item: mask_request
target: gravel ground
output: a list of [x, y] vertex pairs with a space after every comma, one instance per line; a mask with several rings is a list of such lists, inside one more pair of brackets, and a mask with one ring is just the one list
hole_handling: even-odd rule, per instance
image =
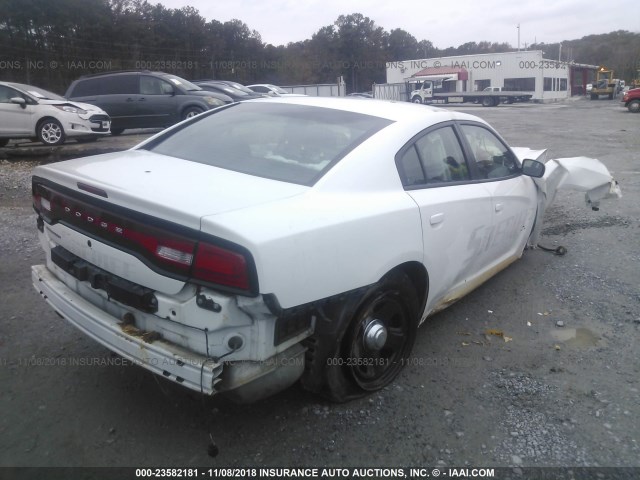
[[[563, 258], [536, 249], [453, 306], [430, 319], [419, 331], [412, 360], [393, 385], [371, 396], [345, 404], [330, 404], [295, 387], [255, 405], [235, 405], [222, 398], [206, 399], [134, 367], [104, 365], [113, 355], [53, 314], [30, 286], [29, 266], [43, 261], [30, 202], [30, 171], [39, 160], [0, 161], [0, 279], [3, 309], [0, 327], [0, 409], [0, 466], [327, 466], [510, 467], [518, 479], [525, 467], [640, 467], [640, 363], [637, 346], [640, 329], [640, 146], [639, 115], [629, 114], [614, 102], [583, 100], [552, 105], [514, 105], [489, 109], [465, 105], [459, 109], [480, 115], [494, 125], [512, 145], [551, 149], [550, 158], [582, 154], [603, 160], [622, 184], [623, 199], [603, 204], [599, 213], [585, 209], [581, 193], [561, 192], [546, 217], [542, 244], [568, 248]], [[215, 459], [207, 456], [207, 421], [210, 417], [220, 453]], [[486, 333], [490, 329], [502, 330], [512, 341]]]

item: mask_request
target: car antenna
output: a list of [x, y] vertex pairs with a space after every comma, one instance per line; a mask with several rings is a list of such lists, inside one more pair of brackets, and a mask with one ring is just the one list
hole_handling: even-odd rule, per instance
[[207, 454], [214, 459], [219, 453], [219, 449], [213, 437], [212, 428], [212, 413], [207, 411], [205, 403], [203, 379], [205, 366], [208, 361], [213, 361], [217, 363], [216, 359], [209, 355], [208, 328], [204, 328], [206, 346], [207, 356], [201, 367], [200, 378], [201, 402], [203, 413], [206, 418], [207, 429], [210, 442], [207, 448]]
[[209, 439], [209, 444], [207, 448], [207, 454], [214, 459], [219, 453], [219, 448], [213, 437], [212, 420], [213, 414], [207, 411], [205, 403], [203, 381], [204, 367], [208, 361], [212, 361], [218, 363], [221, 359], [237, 350], [240, 345], [230, 344], [231, 350], [220, 357], [211, 357], [209, 353], [208, 328], [204, 329], [206, 344], [207, 356], [205, 360], [201, 365], [200, 380], [201, 395], [203, 412], [207, 419], [207, 427]]
[[207, 452], [210, 457], [215, 458], [219, 453], [219, 449], [213, 438], [211, 431], [211, 429], [209, 429], [209, 434], [210, 442], [207, 449]]

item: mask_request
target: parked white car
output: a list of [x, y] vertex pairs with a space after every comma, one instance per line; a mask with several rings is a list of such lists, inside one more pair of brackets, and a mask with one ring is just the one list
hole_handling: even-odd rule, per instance
[[536, 246], [544, 210], [560, 187], [585, 190], [588, 205], [596, 208], [600, 199], [620, 193], [616, 183], [600, 161], [584, 158], [545, 161], [545, 152], [511, 148], [488, 124], [475, 116], [407, 103], [302, 97], [255, 100], [228, 105], [175, 125], [130, 150], [36, 167], [33, 177], [33, 196], [40, 238], [47, 264], [32, 267], [33, 285], [54, 310], [103, 345], [147, 369], [206, 395], [223, 391], [239, 401], [252, 401], [270, 395], [301, 379], [303, 386], [340, 401], [382, 388], [392, 382], [410, 355], [418, 325], [434, 312], [443, 309], [519, 258], [527, 246]]
[[278, 86], [270, 84], [256, 84], [252, 85], [248, 85], [247, 88], [257, 93], [266, 94], [272, 96], [280, 97], [293, 96], [307, 96], [302, 94], [297, 94], [291, 93]]
[[89, 141], [105, 135], [109, 135], [111, 121], [109, 115], [101, 109], [93, 105], [69, 101], [60, 96], [37, 87], [23, 84], [7, 82], [0, 82], [0, 146], [4, 146], [12, 139], [26, 138], [37, 139], [46, 145], [60, 145], [68, 138], [73, 138], [79, 141]]

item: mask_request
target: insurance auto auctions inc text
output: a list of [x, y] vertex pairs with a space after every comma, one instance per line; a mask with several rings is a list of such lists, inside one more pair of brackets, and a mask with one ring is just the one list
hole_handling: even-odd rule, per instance
[[495, 477], [495, 469], [473, 468], [450, 468], [441, 470], [434, 468], [261, 468], [239, 469], [220, 468], [207, 470], [211, 478], [294, 478], [298, 479], [317, 478], [365, 478], [369, 479], [386, 478], [436, 478], [440, 477], [461, 478], [469, 478], [476, 477], [491, 478]]

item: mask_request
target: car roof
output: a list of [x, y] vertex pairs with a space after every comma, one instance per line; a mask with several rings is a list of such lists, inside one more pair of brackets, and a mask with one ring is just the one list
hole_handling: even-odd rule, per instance
[[293, 97], [274, 97], [250, 100], [252, 102], [260, 102], [279, 103], [322, 107], [380, 117], [397, 122], [406, 122], [419, 121], [424, 123], [429, 117], [434, 123], [450, 120], [472, 120], [478, 122], [487, 123], [477, 117], [468, 114], [440, 108], [407, 102], [380, 100], [372, 99], [366, 102], [352, 97], [328, 97], [297, 96]]

